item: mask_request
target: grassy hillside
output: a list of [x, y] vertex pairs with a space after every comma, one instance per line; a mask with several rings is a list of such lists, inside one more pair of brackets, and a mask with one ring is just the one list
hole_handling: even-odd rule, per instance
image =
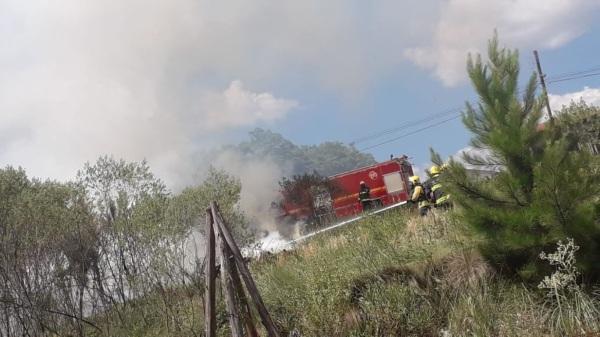
[[270, 307], [278, 308], [275, 313], [276, 318], [285, 332], [296, 330], [303, 335], [318, 336], [359, 336], [392, 335], [413, 333], [430, 335], [439, 330], [434, 322], [442, 319], [443, 313], [437, 311], [437, 299], [418, 296], [417, 292], [421, 292], [434, 284], [428, 284], [437, 264], [441, 265], [444, 258], [455, 252], [471, 252], [466, 239], [448, 228], [449, 224], [446, 218], [426, 223], [399, 213], [392, 213], [367, 219], [336, 232], [319, 237], [296, 250], [276, 256], [256, 264], [254, 268], [257, 280]]
[[[600, 324], [600, 308], [597, 301], [583, 291], [562, 292], [560, 305], [545, 295], [547, 291], [500, 279], [479, 255], [476, 248], [479, 239], [465, 234], [461, 224], [450, 214], [437, 214], [423, 219], [400, 210], [370, 218], [318, 237], [292, 250], [275, 255], [267, 255], [251, 263], [253, 274], [271, 314], [285, 336], [542, 336], [597, 336]], [[156, 297], [142, 300], [120, 329], [110, 331], [111, 336], [202, 336], [201, 283], [185, 289], [160, 290]], [[229, 334], [224, 307], [220, 304], [218, 323], [221, 337]]]
[[482, 259], [475, 248], [477, 239], [464, 234], [460, 224], [447, 214], [428, 217], [424, 219], [399, 212], [395, 212], [371, 218], [333, 233], [319, 237], [296, 250], [267, 259], [254, 265], [255, 275], [268, 304], [284, 332], [296, 331], [303, 336], [432, 336], [447, 335], [514, 336], [535, 335], [542, 326], [541, 310], [535, 307], [536, 295], [522, 287], [494, 279], [491, 269]]

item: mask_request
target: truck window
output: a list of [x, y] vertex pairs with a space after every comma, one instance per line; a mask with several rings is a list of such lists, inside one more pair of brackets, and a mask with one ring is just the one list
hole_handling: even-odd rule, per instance
[[394, 173], [384, 174], [383, 178], [388, 194], [397, 193], [404, 191], [405, 189], [404, 183], [401, 176], [400, 172], [392, 172]]

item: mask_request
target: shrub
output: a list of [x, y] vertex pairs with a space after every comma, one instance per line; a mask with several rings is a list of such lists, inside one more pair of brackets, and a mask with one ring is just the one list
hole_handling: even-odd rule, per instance
[[543, 251], [540, 255], [540, 259], [547, 262], [556, 269], [550, 276], [546, 276], [539, 284], [538, 288], [547, 290], [547, 299], [545, 303], [547, 324], [556, 335], [566, 335], [573, 336], [600, 331], [600, 303], [595, 299], [584, 292], [577, 283], [579, 273], [576, 267], [576, 253], [580, 247], [574, 244], [574, 240], [569, 238], [565, 243], [558, 241], [556, 253], [547, 254]]

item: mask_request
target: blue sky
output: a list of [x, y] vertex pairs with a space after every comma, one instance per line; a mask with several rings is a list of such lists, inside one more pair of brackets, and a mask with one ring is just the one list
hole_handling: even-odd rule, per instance
[[[364, 95], [356, 105], [349, 106], [337, 97], [315, 90], [302, 90], [302, 108], [292, 112], [286, 119], [269, 127], [300, 144], [311, 144], [330, 140], [348, 142], [400, 126], [407, 122], [422, 119], [434, 114], [465, 105], [465, 101], [477, 99], [468, 80], [450, 88], [426, 71], [408, 63], [381, 77]], [[366, 148], [399, 137], [403, 138], [367, 150], [378, 160], [386, 160], [390, 154], [406, 154], [413, 158], [413, 163], [423, 168], [429, 164], [429, 147], [433, 147], [445, 157], [453, 155], [468, 145], [470, 135], [459, 118], [408, 136], [403, 136], [419, 129], [444, 120], [453, 115], [448, 116], [386, 134], [375, 139], [355, 144], [358, 149]], [[533, 50], [538, 48], [543, 69], [549, 79], [556, 75], [594, 68], [600, 68], [600, 13], [598, 19], [585, 33], [557, 48], [545, 48], [534, 43], [520, 48], [522, 84], [525, 84], [532, 72], [536, 71]], [[569, 98], [559, 96], [571, 93], [581, 93], [585, 87], [600, 88], [600, 75], [548, 84], [548, 92], [565, 105]], [[600, 104], [600, 97], [588, 101], [594, 104]], [[510, 48], [510, 43], [502, 40], [502, 32], [498, 32], [502, 42]]]
[[[0, 0], [0, 165], [23, 166], [31, 175], [61, 179], [70, 179], [83, 164], [107, 153], [130, 160], [148, 159], [155, 171], [170, 183], [183, 183], [201, 167], [206, 167], [202, 154], [220, 145], [240, 141], [255, 127], [269, 128], [300, 144], [314, 144], [326, 141], [347, 142], [460, 106], [474, 97], [465, 72], [466, 54], [485, 50], [487, 40], [496, 28], [503, 44], [520, 50], [523, 79], [534, 70], [532, 50], [539, 49], [544, 70], [550, 76], [600, 66], [600, 0], [429, 0], [416, 3], [384, 0], [370, 2], [338, 0], [324, 1], [292, 1], [126, 0], [115, 2], [87, 0]], [[458, 119], [370, 150], [379, 161], [392, 154], [408, 154], [420, 168], [428, 164], [430, 145], [447, 157], [468, 145], [469, 136]], [[549, 84], [552, 102], [558, 106], [583, 95], [591, 104], [600, 104], [600, 76]], [[360, 149], [428, 125], [422, 124], [369, 142], [355, 144]], [[246, 166], [238, 162], [233, 171], [242, 172]]]

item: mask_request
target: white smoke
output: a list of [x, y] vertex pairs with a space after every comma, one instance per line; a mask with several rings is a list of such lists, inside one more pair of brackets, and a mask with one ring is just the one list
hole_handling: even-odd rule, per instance
[[258, 224], [261, 230], [271, 231], [277, 228], [273, 212], [271, 208], [271, 202], [276, 201], [280, 198], [279, 189], [279, 182], [282, 177], [288, 175], [291, 171], [276, 164], [268, 158], [254, 159], [249, 159], [244, 157], [236, 151], [228, 150], [219, 154], [212, 164], [216, 168], [221, 169], [239, 178], [242, 186], [242, 190], [240, 196], [240, 208]]
[[[219, 145], [218, 137], [210, 140], [208, 130], [226, 130], [233, 127], [252, 125], [259, 121], [272, 121], [282, 118], [298, 104], [294, 101], [276, 98], [270, 93], [255, 93], [245, 89], [240, 80], [235, 80], [225, 91], [206, 93], [206, 98], [202, 99], [192, 116], [166, 112], [158, 107], [154, 107], [149, 93], [146, 98], [134, 97], [127, 90], [116, 85], [104, 89], [88, 87], [81, 92], [86, 97], [71, 97], [70, 88], [56, 88], [43, 98], [44, 104], [31, 110], [16, 109], [0, 118], [0, 129], [5, 139], [0, 157], [2, 163], [25, 166], [33, 175], [65, 179], [71, 177], [84, 161], [93, 161], [104, 153], [133, 160], [148, 159], [160, 177], [165, 177], [170, 184], [179, 184], [188, 181], [195, 164], [190, 160], [200, 148]], [[104, 106], [88, 106], [89, 102], [101, 101], [104, 94]], [[36, 101], [26, 105], [27, 97], [18, 104], [25, 106], [36, 105]], [[54, 104], [53, 99], [62, 102]]]
[[[190, 160], [198, 151], [212, 148], [228, 140], [228, 132], [237, 128], [281, 119], [298, 105], [297, 101], [278, 98], [271, 88], [282, 71], [291, 67], [312, 71], [312, 77], [323, 86], [343, 90], [362, 87], [368, 72], [362, 64], [367, 64], [362, 46], [354, 41], [353, 12], [340, 0], [325, 4], [316, 1], [308, 2], [233, 1], [219, 2], [204, 0], [134, 0], [112, 1], [73, 0], [41, 1], [2, 0], [0, 4], [0, 123], [0, 165], [24, 166], [31, 175], [63, 179], [71, 178], [84, 162], [95, 160], [99, 155], [110, 154], [130, 160], [148, 159], [153, 168], [170, 183], [190, 173]], [[237, 78], [249, 83], [250, 90]]]
[[[72, 178], [85, 161], [93, 161], [104, 153], [129, 160], [148, 159], [154, 170], [169, 183], [181, 183], [192, 171], [199, 151], [216, 147], [230, 140], [231, 131], [259, 123], [273, 123], [285, 118], [299, 103], [293, 99], [280, 98], [279, 85], [300, 73], [304, 85], [351, 100], [359, 96], [375, 82], [388, 76], [391, 70], [411, 65], [407, 60], [432, 68], [447, 83], [456, 83], [456, 74], [464, 72], [464, 55], [472, 48], [481, 48], [495, 26], [511, 42], [540, 41], [541, 46], [554, 47], [562, 45], [587, 29], [597, 1], [555, 0], [544, 2], [529, 0], [504, 0], [492, 5], [486, 0], [460, 0], [411, 3], [389, 0], [371, 2], [338, 0], [277, 1], [141, 0], [104, 1], [90, 0], [0, 0], [0, 165], [23, 166], [31, 175], [63, 179]], [[490, 10], [497, 10], [499, 15], [489, 15]]]

